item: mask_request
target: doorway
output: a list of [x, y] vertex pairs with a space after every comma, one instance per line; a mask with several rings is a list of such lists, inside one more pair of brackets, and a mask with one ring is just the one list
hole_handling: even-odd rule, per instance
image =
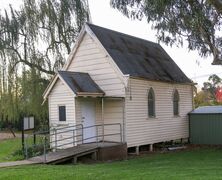
[[[83, 134], [84, 141], [82, 142], [86, 143], [95, 142], [96, 140], [96, 127], [94, 126], [96, 123], [96, 113], [95, 102], [93, 101], [82, 101], [81, 106], [82, 123], [84, 128]], [[90, 127], [89, 128], [85, 128], [86, 127]], [[94, 127], [91, 127], [89, 126], [93, 126]]]

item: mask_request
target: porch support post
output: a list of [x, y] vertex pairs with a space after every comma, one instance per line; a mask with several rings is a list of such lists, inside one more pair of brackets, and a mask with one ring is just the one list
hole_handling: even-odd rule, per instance
[[122, 108], [123, 114], [122, 118], [123, 116], [122, 125], [122, 134], [123, 138], [122, 136], [123, 142], [124, 143], [126, 142], [125, 131], [125, 127], [126, 129], [125, 125], [126, 127], [125, 116], [125, 99], [123, 96], [122, 101]]
[[136, 155], [139, 155], [139, 146], [136, 146]]
[[104, 99], [102, 96], [102, 100], [101, 98], [102, 102], [101, 106], [103, 107], [101, 107], [102, 109], [102, 142], [104, 142]]
[[149, 147], [149, 151], [152, 152], [153, 152], [153, 144], [150, 144]]

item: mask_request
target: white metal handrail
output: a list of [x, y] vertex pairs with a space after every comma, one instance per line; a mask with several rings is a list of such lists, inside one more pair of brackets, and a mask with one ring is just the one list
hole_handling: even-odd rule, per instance
[[[84, 128], [82, 124], [80, 124], [59, 128], [52, 127], [49, 131], [35, 132], [35, 133], [31, 135], [34, 136], [38, 135], [43, 136], [43, 144], [41, 143], [43, 146], [44, 161], [46, 162], [46, 154], [48, 150], [50, 150], [54, 149], [55, 151], [59, 148], [72, 144], [74, 146], [81, 144], [84, 144], [84, 141], [92, 139], [97, 139], [94, 141], [98, 144], [100, 142], [99, 138], [102, 138], [102, 142], [104, 143], [104, 138], [110, 136], [115, 136], [119, 135], [120, 139], [120, 142], [122, 142], [122, 127], [121, 123], [111, 123], [109, 124], [99, 124], [85, 127]], [[96, 128], [96, 135], [90, 137], [84, 138], [84, 130], [89, 129], [91, 128]], [[105, 133], [104, 129], [108, 126], [119, 126], [119, 131], [116, 133]], [[67, 137], [58, 139], [57, 135], [68, 133], [72, 131], [72, 135]], [[25, 142], [25, 154], [27, 159], [28, 157], [28, 148], [30, 147], [27, 142], [26, 140]], [[60, 144], [57, 143], [63, 141], [71, 139], [71, 142]], [[101, 128], [102, 134], [99, 134], [99, 128]], [[31, 147], [39, 145], [35, 144]], [[80, 134], [77, 134], [79, 130]], [[54, 140], [52, 140], [53, 138], [54, 136]], [[80, 137], [80, 139], [76, 138]]]

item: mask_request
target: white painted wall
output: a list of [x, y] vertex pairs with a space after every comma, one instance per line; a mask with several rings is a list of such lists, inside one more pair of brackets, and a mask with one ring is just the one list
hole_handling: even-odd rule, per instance
[[[60, 79], [58, 79], [54, 87], [50, 93], [49, 98], [49, 112], [50, 126], [54, 124], [75, 124], [75, 104], [74, 93], [64, 84], [63, 83]], [[63, 105], [66, 106], [66, 121], [63, 121], [59, 122], [59, 114], [58, 107]]]
[[125, 90], [124, 85], [120, 78], [111, 64], [111, 60], [101, 47], [87, 34], [85, 34], [82, 41], [75, 54], [72, 61], [67, 70], [70, 71], [80, 72], [84, 72], [89, 73], [89, 74], [94, 81], [98, 84], [101, 89], [105, 92], [106, 96], [116, 96], [121, 97], [125, 96]]
[[[76, 123], [75, 112], [75, 102], [74, 93], [69, 90], [69, 88], [59, 79], [58, 79], [51, 92], [48, 98], [49, 110], [49, 119], [50, 127], [55, 126], [64, 127], [69, 125], [70, 126], [74, 125]], [[63, 106], [62, 105], [66, 106], [66, 121], [59, 121], [59, 106]], [[57, 137], [57, 140], [65, 138], [70, 137], [72, 136], [72, 132], [68, 133], [59, 134]], [[74, 140], [70, 139], [69, 140], [63, 141], [58, 142], [58, 145], [60, 145], [64, 143], [72, 142]], [[55, 140], [55, 139], [54, 135], [51, 140]], [[53, 146], [55, 145], [54, 143]], [[68, 147], [70, 146], [65, 146]]]
[[[123, 121], [123, 108], [122, 99], [106, 99], [105, 97], [104, 102], [104, 124], [122, 123]], [[96, 112], [96, 124], [100, 124], [100, 125], [103, 123], [102, 118], [102, 111], [101, 98], [76, 98], [76, 115], [77, 124], [81, 124], [81, 105], [82, 101], [88, 101], [86, 100], [93, 101], [94, 101]], [[118, 133], [120, 132], [119, 125], [114, 125], [110, 126], [105, 126], [104, 131], [105, 134], [109, 134]], [[107, 136], [106, 135], [105, 140], [110, 141], [115, 141], [119, 142], [120, 140], [120, 135], [115, 135], [113, 136]], [[101, 135], [102, 135], [102, 128], [101, 126], [98, 129], [98, 134]]]
[[[192, 87], [189, 85], [183, 85], [166, 83], [143, 80], [134, 79], [130, 78], [130, 85], [128, 93], [127, 91], [126, 104], [126, 138], [128, 147], [137, 146], [145, 144], [151, 144], [160, 142], [173, 140], [182, 138], [186, 138], [189, 136], [188, 119], [188, 114], [192, 109]], [[152, 87], [155, 93], [155, 100], [156, 118], [148, 118], [148, 90]], [[173, 107], [172, 94], [175, 88], [178, 90], [180, 96], [179, 107], [179, 116], [175, 117], [173, 114]], [[130, 100], [130, 95], [131, 93], [132, 100]]]

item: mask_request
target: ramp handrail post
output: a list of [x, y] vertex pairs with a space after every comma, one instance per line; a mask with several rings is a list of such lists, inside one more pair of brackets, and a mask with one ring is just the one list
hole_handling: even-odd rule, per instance
[[104, 127], [104, 122], [102, 125], [102, 141], [104, 144], [104, 133], [105, 135], [104, 130], [105, 132]]
[[96, 126], [96, 138], [97, 148], [98, 146], [98, 126]]
[[102, 105], [101, 103], [102, 109], [102, 111], [101, 109], [102, 113], [102, 141], [104, 146], [104, 99], [102, 96], [102, 103], [101, 101]]
[[44, 163], [46, 163], [46, 134], [44, 137]]
[[55, 141], [55, 152], [57, 149], [57, 130], [58, 129], [54, 128]]
[[102, 128], [102, 146], [104, 146], [105, 138], [105, 125], [103, 121]]
[[75, 129], [73, 129], [73, 146], [75, 146]]
[[82, 143], [83, 145], [84, 137], [84, 132], [83, 125], [81, 123], [81, 127], [82, 139]]
[[24, 141], [25, 147], [25, 158], [28, 159], [28, 149], [27, 145], [28, 147], [26, 140]]
[[28, 150], [26, 145], [25, 152], [26, 156], [25, 154], [26, 158], [27, 160], [28, 158]]
[[33, 140], [34, 145], [36, 145], [36, 135], [34, 131]]
[[120, 140], [122, 144], [123, 140], [122, 137], [123, 139], [122, 134], [122, 126], [120, 122], [119, 126], [120, 124]]

